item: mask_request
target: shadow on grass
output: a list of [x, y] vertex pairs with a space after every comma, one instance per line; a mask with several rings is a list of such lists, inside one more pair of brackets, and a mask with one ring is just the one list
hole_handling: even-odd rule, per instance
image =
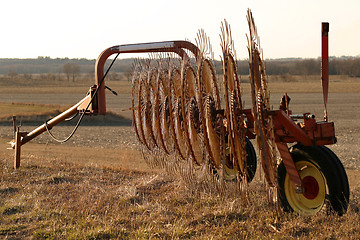
[[[90, 116], [85, 115], [81, 122], [81, 126], [132, 126], [132, 120], [115, 113], [109, 112], [106, 115]], [[52, 114], [24, 116], [17, 116], [17, 122], [21, 122], [22, 125], [31, 126], [38, 126], [53, 118], [62, 112], [57, 111]], [[76, 125], [80, 117], [79, 115], [75, 117], [70, 121], [65, 121], [59, 124], [59, 126], [69, 126]], [[13, 126], [12, 117], [8, 117], [0, 119], [0, 126]]]

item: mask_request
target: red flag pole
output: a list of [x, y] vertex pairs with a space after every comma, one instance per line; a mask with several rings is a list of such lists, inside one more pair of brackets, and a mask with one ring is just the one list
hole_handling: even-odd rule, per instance
[[328, 41], [329, 23], [327, 22], [323, 22], [322, 25], [322, 56], [321, 71], [321, 75], [323, 92], [324, 106], [325, 107], [324, 114], [324, 121], [328, 122], [327, 109], [328, 92], [329, 78], [329, 62], [328, 58], [329, 54], [328, 47]]

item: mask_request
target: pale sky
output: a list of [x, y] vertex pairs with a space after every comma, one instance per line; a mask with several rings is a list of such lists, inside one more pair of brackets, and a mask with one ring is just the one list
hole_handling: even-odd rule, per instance
[[[231, 24], [232, 32], [238, 59], [247, 59], [246, 40], [245, 35], [248, 31], [246, 19], [247, 8], [251, 8], [258, 29], [265, 58], [282, 58], [291, 57], [314, 58], [319, 57], [321, 52], [321, 22], [326, 21], [330, 23], [329, 42], [331, 56], [340, 56], [344, 55], [355, 56], [360, 55], [360, 0], [203, 0], [199, 1], [193, 0], [125, 0], [98, 0], [94, 1], [72, 0], [52, 1], [46, 0], [2, 0], [0, 17], [2, 36], [0, 47], [0, 58], [34, 58], [41, 56], [96, 59], [103, 50], [114, 45], [136, 43], [181, 40], [187, 39], [195, 42], [197, 31], [202, 27], [210, 38], [216, 59], [221, 54], [219, 37], [221, 22], [224, 18]], [[127, 58], [133, 55], [127, 54], [119, 57]]]

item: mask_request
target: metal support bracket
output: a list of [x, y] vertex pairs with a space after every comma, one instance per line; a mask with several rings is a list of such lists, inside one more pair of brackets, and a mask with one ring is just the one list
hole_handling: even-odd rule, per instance
[[302, 193], [303, 191], [302, 186], [302, 182], [299, 174], [297, 170], [294, 162], [288, 149], [288, 147], [286, 143], [281, 142], [277, 142], [276, 144], [283, 162], [292, 184], [297, 194], [298, 193]]

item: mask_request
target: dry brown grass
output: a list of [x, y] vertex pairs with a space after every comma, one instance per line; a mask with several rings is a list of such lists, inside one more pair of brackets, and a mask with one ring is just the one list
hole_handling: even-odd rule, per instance
[[59, 105], [44, 104], [26, 103], [6, 103], [0, 102], [0, 121], [5, 121], [6, 119], [10, 119], [13, 117], [12, 116], [21, 114], [21, 116], [47, 115], [56, 115], [60, 112], [66, 110], [67, 106]]
[[[269, 82], [268, 86], [271, 93], [322, 93], [321, 76], [297, 76], [287, 75], [285, 76], [269, 76]], [[347, 76], [329, 76], [329, 93], [360, 93], [360, 78], [351, 78]]]
[[[47, 93], [62, 94], [64, 93], [69, 94], [86, 94], [90, 87], [95, 84], [94, 79], [89, 79], [89, 78], [73, 82], [54, 80], [42, 79], [44, 80], [37, 79], [33, 79], [27, 80], [22, 78], [11, 81], [1, 81], [0, 77], [0, 94], [8, 93], [21, 94], [32, 94], [36, 93], [41, 94]], [[116, 81], [112, 81], [107, 79], [106, 84], [118, 92], [119, 94], [124, 93], [131, 93], [131, 82], [126, 80]]]
[[[22, 166], [18, 171], [9, 168], [11, 153], [2, 153], [0, 164], [0, 237], [7, 239], [155, 239], [287, 239], [291, 238], [302, 239], [355, 239], [360, 237], [359, 214], [359, 191], [353, 192], [349, 212], [342, 217], [321, 213], [314, 217], [304, 217], [291, 214], [277, 212], [275, 207], [268, 203], [266, 190], [258, 178], [250, 185], [248, 203], [230, 193], [224, 197], [202, 192], [190, 193], [181, 183], [159, 172], [151, 170], [146, 167], [142, 170], [120, 167], [116, 164], [110, 166], [110, 162], [102, 161], [112, 155], [117, 157], [119, 152], [109, 152], [105, 157], [101, 157], [108, 149], [86, 153], [88, 148], [70, 148], [66, 146], [53, 146], [49, 154], [41, 154], [41, 147], [34, 144], [24, 151]], [[136, 163], [140, 162], [136, 154], [127, 151], [123, 153], [132, 161]], [[87, 161], [85, 155], [94, 157]], [[76, 151], [84, 154], [70, 154]]]

